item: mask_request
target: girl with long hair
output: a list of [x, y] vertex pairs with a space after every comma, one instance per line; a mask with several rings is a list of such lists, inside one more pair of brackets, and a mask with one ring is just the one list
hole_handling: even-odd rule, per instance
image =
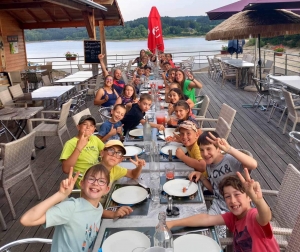
[[96, 94], [96, 96], [94, 100], [94, 105], [100, 105], [104, 107], [109, 107], [115, 104], [117, 99], [119, 96], [116, 90], [114, 89], [113, 84], [113, 77], [110, 75], [106, 75], [104, 81], [104, 87], [99, 89]]

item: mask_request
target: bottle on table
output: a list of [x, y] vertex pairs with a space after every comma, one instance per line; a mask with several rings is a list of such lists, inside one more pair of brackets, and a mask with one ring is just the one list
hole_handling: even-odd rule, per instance
[[166, 223], [166, 213], [164, 212], [160, 212], [158, 216], [159, 222], [155, 229], [154, 238], [153, 236], [154, 242], [154, 246], [165, 248], [165, 251], [168, 252], [172, 252], [174, 251], [173, 246], [173, 237], [171, 232], [167, 226]]

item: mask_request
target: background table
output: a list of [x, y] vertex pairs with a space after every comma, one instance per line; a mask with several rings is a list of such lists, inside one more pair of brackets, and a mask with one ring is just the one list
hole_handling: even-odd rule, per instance
[[[44, 109], [43, 107], [29, 107], [23, 108], [25, 107], [20, 108], [16, 107], [11, 107], [13, 108], [5, 108], [0, 110], [0, 122], [2, 125], [13, 138], [15, 140], [19, 138], [22, 132], [24, 132], [24, 134], [28, 134], [25, 131], [26, 123], [27, 125], [27, 120], [36, 115], [36, 114]], [[18, 127], [15, 133], [12, 133], [6, 126], [3, 122], [4, 121], [10, 121], [8, 120], [13, 120], [17, 123]], [[8, 109], [14, 112], [7, 114], [3, 114]]]
[[292, 89], [299, 91], [300, 91], [300, 76], [279, 76], [269, 75], [269, 78], [277, 81], [287, 86]]

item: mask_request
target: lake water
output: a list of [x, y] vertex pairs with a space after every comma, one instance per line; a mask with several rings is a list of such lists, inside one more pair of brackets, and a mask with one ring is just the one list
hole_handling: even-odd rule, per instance
[[[64, 57], [64, 54], [68, 51], [78, 54], [83, 57], [83, 41], [50, 41], [48, 42], [42, 42], [26, 43], [27, 57], [29, 58], [52, 57]], [[205, 38], [200, 37], [196, 37], [188, 38], [182, 38], [166, 39], [164, 40], [165, 46], [165, 51], [174, 53], [177, 52], [207, 51], [221, 50], [221, 45], [228, 43], [223, 41], [206, 41]], [[135, 54], [138, 56], [140, 49], [147, 49], [147, 40], [143, 40], [125, 41], [107, 41], [107, 55], [124, 54]]]

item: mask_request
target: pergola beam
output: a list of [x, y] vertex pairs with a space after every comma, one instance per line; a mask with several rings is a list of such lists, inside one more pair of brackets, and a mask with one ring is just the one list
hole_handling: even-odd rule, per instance
[[85, 11], [82, 11], [82, 14], [85, 25], [86, 26], [89, 37], [95, 39], [96, 35], [95, 37], [95, 32], [94, 17], [94, 13], [90, 13]]
[[62, 13], [63, 11], [69, 20], [70, 21], [74, 20], [73, 19], [65, 8], [62, 7], [60, 8], [62, 11]]
[[56, 21], [55, 16], [47, 9], [43, 9], [43, 11], [47, 13], [51, 20], [54, 22]]
[[37, 17], [30, 9], [28, 9], [26, 10], [29, 15], [31, 15], [36, 22], [42, 22], [42, 20]]
[[69, 8], [79, 11], [77, 10], [82, 11], [90, 9], [81, 4], [69, 1], [70, 0], [43, 0], [45, 1], [56, 5], [59, 6], [67, 8]]
[[[40, 29], [57, 28], [76, 27], [86, 27], [86, 25], [84, 21], [82, 20], [80, 21], [57, 21], [53, 23], [51, 22], [30, 23], [23, 23], [19, 25], [24, 29]], [[102, 23], [104, 23], [104, 26], [115, 26], [120, 25], [121, 21], [122, 20], [106, 20]], [[95, 22], [102, 21], [100, 20], [95, 20]]]

